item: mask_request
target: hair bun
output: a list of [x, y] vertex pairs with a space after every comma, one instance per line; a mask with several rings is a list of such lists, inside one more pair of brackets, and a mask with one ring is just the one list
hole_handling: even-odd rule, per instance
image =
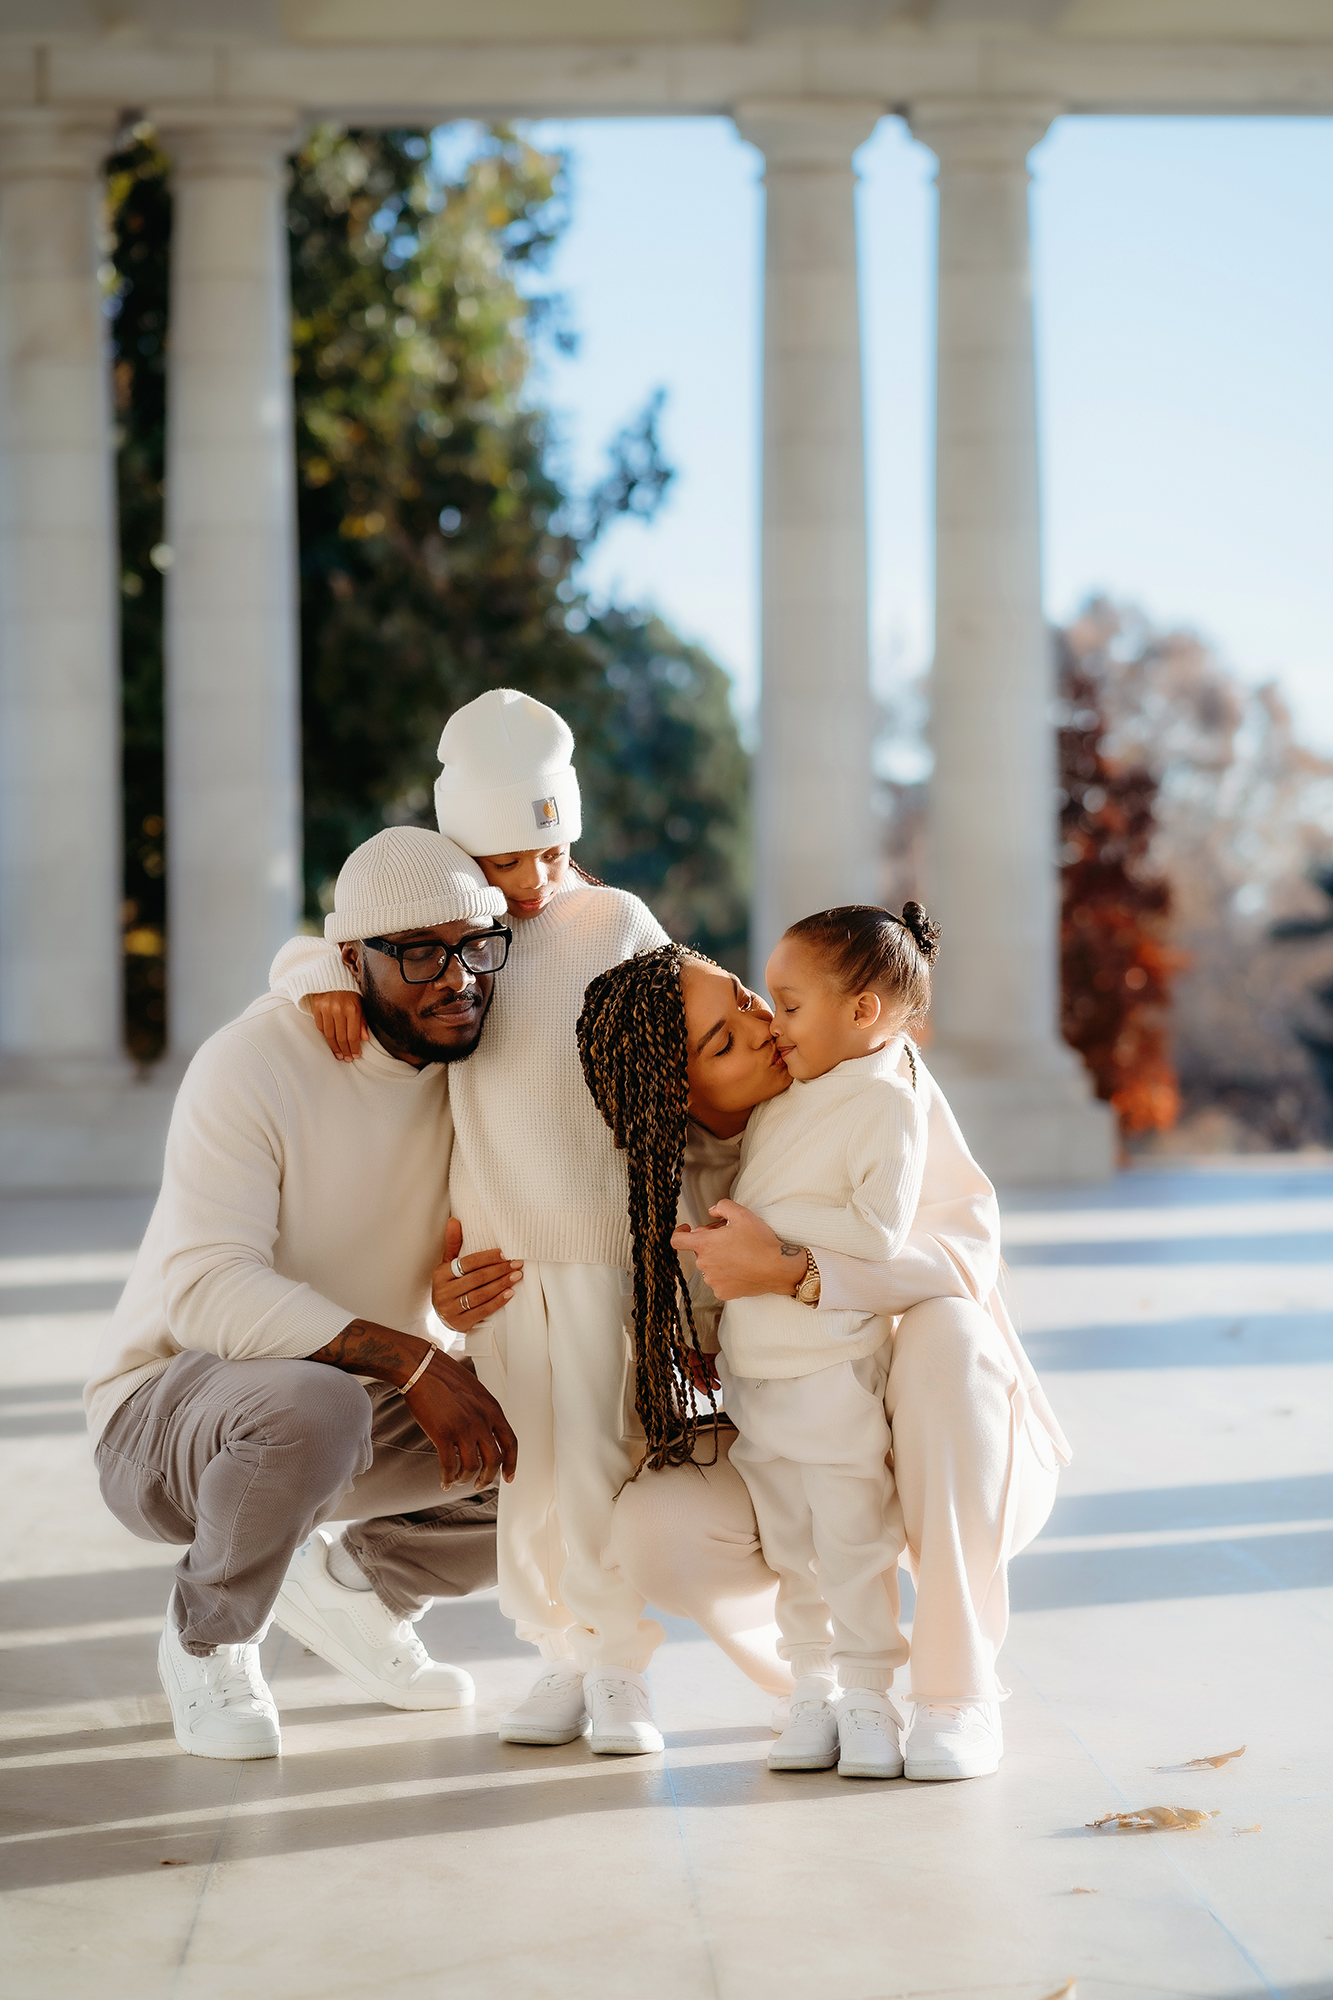
[[901, 920], [911, 934], [927, 963], [932, 963], [937, 954], [940, 927], [929, 919], [923, 907], [915, 901], [909, 901], [903, 905]]

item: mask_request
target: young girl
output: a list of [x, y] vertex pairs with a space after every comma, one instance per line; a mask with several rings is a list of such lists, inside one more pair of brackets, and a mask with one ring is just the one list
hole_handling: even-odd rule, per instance
[[[603, 1567], [615, 1494], [639, 1467], [643, 1448], [632, 1389], [630, 1248], [625, 1167], [583, 1085], [574, 1030], [588, 981], [641, 949], [662, 944], [666, 935], [639, 899], [581, 876], [569, 854], [582, 829], [571, 733], [557, 713], [514, 690], [493, 690], [453, 714], [442, 733], [436, 800], [439, 827], [471, 856], [505, 896], [515, 940], [476, 1052], [449, 1076], [455, 1135], [448, 1192], [466, 1246], [501, 1245], [515, 1262], [511, 1300], [464, 1341], [482, 1382], [499, 1399], [519, 1440], [518, 1474], [499, 1496], [500, 1604], [547, 1663], [528, 1699], [500, 1725], [503, 1741], [564, 1744], [589, 1730], [596, 1753], [631, 1754], [661, 1749], [642, 1674], [663, 1634], [616, 1570]], [[335, 953], [315, 940], [295, 940], [274, 961], [274, 989], [308, 1004], [337, 1054], [355, 1057], [365, 1030], [352, 980]]]
[[[887, 1459], [892, 1444], [884, 1407], [890, 1323], [870, 1313], [810, 1311], [819, 1280], [813, 1259], [795, 1299], [771, 1296], [734, 1300], [721, 1314], [719, 1369], [728, 1415], [739, 1433], [730, 1457], [751, 1492], [766, 1561], [778, 1574], [779, 1649], [797, 1677], [790, 1722], [768, 1760], [776, 1770], [838, 1767], [845, 1776], [894, 1777], [903, 1769], [897, 1718], [886, 1693], [908, 1650], [898, 1630], [896, 1564], [905, 1539]], [[891, 1259], [907, 1239], [920, 1197], [926, 1134], [906, 1028], [926, 1011], [935, 934], [918, 905], [908, 904], [901, 919], [867, 906], [829, 911], [791, 927], [767, 964], [776, 1046], [794, 1083], [751, 1114], [732, 1196], [781, 1235], [869, 1259]], [[619, 977], [610, 973], [591, 988], [580, 1025], [585, 1075], [630, 1159], [640, 1301], [640, 1372], [651, 1457], [658, 1462], [679, 1408], [688, 1424], [692, 1405], [688, 1349], [679, 1325], [678, 1274], [651, 1239], [679, 1193], [679, 1164], [670, 1189], [653, 1185], [663, 1170], [624, 1113], [636, 1100], [630, 1070], [643, 1056], [624, 1035]], [[688, 1298], [684, 1314], [697, 1347]]]

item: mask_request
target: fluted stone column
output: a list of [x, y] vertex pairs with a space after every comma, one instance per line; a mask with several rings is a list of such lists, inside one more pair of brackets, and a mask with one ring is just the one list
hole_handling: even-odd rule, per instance
[[873, 721], [869, 683], [862, 375], [852, 154], [875, 128], [882, 105], [812, 101], [751, 102], [736, 107], [736, 124], [765, 157], [766, 221], [763, 387], [762, 570], [762, 685], [753, 799], [754, 890], [751, 939], [753, 975], [761, 985], [766, 957], [783, 929], [795, 918], [836, 903], [874, 899], [877, 837], [871, 811]]
[[270, 957], [294, 927], [300, 903], [299, 719], [294, 452], [284, 191], [287, 159], [299, 136], [290, 111], [258, 106], [251, 114], [157, 113], [159, 139], [171, 158], [174, 207], [168, 362], [167, 540], [172, 556], [166, 579], [167, 849], [169, 912], [169, 1033], [172, 1052], [183, 1057], [266, 988]]
[[28, 109], [0, 114], [0, 754], [0, 1081], [8, 1088], [54, 1086], [56, 1090], [112, 1081], [129, 1071], [122, 1052], [120, 752], [116, 539], [104, 317], [96, 275], [100, 166], [115, 136], [111, 119]]
[[1027, 155], [1050, 124], [1054, 106], [956, 102], [914, 106], [911, 128], [937, 155], [939, 200], [936, 485], [936, 643], [932, 697], [934, 755], [929, 830], [930, 909], [944, 927], [934, 1006], [931, 1059], [982, 1165], [1001, 1179], [1035, 1181], [1099, 1178], [1112, 1169], [1111, 1114], [1092, 1099], [1087, 1073], [1058, 1033], [1058, 883], [1053, 661], [1042, 610], [1037, 431], [1029, 238]]

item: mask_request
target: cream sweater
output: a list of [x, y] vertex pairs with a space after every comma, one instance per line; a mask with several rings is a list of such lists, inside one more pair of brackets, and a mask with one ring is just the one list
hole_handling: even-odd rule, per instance
[[[927, 1120], [913, 1083], [902, 1035], [880, 1052], [840, 1064], [821, 1078], [795, 1081], [785, 1093], [759, 1107], [748, 1123], [732, 1198], [755, 1213], [785, 1239], [879, 1262], [895, 1257], [907, 1241], [919, 1203], [927, 1148]], [[872, 1311], [814, 1312], [794, 1299], [770, 1296], [732, 1301], [724, 1309], [718, 1331], [722, 1352], [735, 1374], [763, 1378], [790, 1378], [875, 1352], [889, 1336], [889, 1322]]]
[[336, 1064], [310, 1017], [267, 995], [205, 1043], [191, 1063], [178, 1093], [169, 1129], [162, 1189], [124, 1292], [98, 1349], [84, 1401], [94, 1442], [117, 1406], [185, 1349], [237, 1360], [308, 1357], [357, 1317], [437, 1340], [442, 1330], [431, 1309], [430, 1280], [444, 1248], [452, 1128], [444, 1069], [402, 1064], [372, 1041], [357, 1064]]
[[[465, 1250], [497, 1247], [516, 1259], [629, 1267], [632, 1258], [625, 1163], [585, 1084], [574, 1031], [587, 986], [596, 975], [638, 951], [666, 942], [666, 934], [646, 906], [630, 894], [570, 877], [541, 916], [514, 922], [510, 960], [495, 979], [494, 996], [475, 1055], [448, 1069], [456, 1138], [448, 1192], [463, 1229]], [[270, 973], [273, 990], [299, 1005], [318, 992], [356, 989], [337, 948], [315, 939], [295, 939], [281, 950]]]
[[[1016, 1372], [1061, 1464], [1070, 1463], [1071, 1451], [1000, 1296], [1000, 1215], [994, 1188], [973, 1158], [945, 1096], [917, 1052], [917, 1094], [927, 1121], [926, 1157], [920, 1198], [908, 1237], [891, 1261], [862, 1261], [831, 1249], [817, 1233], [809, 1240], [821, 1273], [821, 1295], [816, 1317], [849, 1310], [896, 1317], [928, 1299], [954, 1297], [971, 1300], [992, 1316], [1011, 1354]], [[731, 1193], [740, 1165], [741, 1137], [720, 1139], [693, 1122], [689, 1128], [680, 1211], [680, 1219], [698, 1227], [709, 1221], [710, 1206]], [[715, 1352], [721, 1305], [695, 1269], [690, 1278], [691, 1299], [702, 1347]]]

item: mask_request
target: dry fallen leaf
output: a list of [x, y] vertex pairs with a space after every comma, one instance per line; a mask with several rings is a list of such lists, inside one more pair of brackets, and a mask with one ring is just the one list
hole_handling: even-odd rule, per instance
[[1248, 1827], [1233, 1829], [1233, 1834], [1243, 1834], [1254, 1833], [1262, 1830], [1261, 1823], [1257, 1823]]
[[1075, 1979], [1071, 1977], [1064, 1985], [1044, 1997], [1044, 2000], [1077, 2000], [1076, 1985]]
[[1071, 1894], [1088, 1895], [1099, 1893], [1096, 1889], [1085, 1887], [1074, 1887], [1070, 1892]]
[[158, 1864], [165, 1867], [187, 1866], [191, 1864], [187, 1859], [162, 1859]]
[[1177, 1808], [1154, 1806], [1121, 1813], [1109, 1813], [1097, 1821], [1086, 1823], [1090, 1828], [1099, 1828], [1111, 1825], [1124, 1830], [1169, 1830], [1198, 1828], [1219, 1813], [1183, 1807]]
[[1244, 1754], [1246, 1746], [1242, 1745], [1238, 1749], [1217, 1755], [1200, 1757], [1176, 1765], [1151, 1767], [1155, 1771], [1162, 1774], [1200, 1770], [1208, 1768], [1219, 1768]]

